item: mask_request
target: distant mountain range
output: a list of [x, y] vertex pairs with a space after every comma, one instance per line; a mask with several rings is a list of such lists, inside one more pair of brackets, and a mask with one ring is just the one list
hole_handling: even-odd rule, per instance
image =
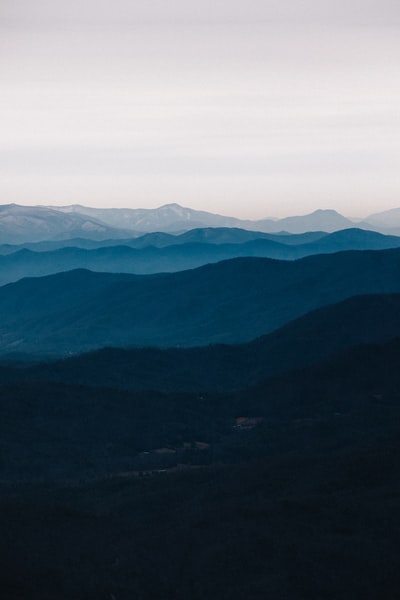
[[387, 230], [388, 232], [393, 231], [398, 231], [400, 224], [400, 208], [396, 208], [373, 214], [368, 217], [367, 220], [374, 228], [379, 228]]
[[0, 241], [4, 244], [14, 244], [46, 240], [79, 237], [85, 237], [91, 239], [98, 239], [126, 237], [133, 233], [129, 230], [123, 230], [112, 227], [103, 222], [80, 213], [71, 213], [65, 214], [53, 207], [44, 207], [40, 206], [34, 207], [10, 204], [8, 205], [0, 205]]
[[177, 233], [191, 229], [210, 227], [236, 227], [251, 230], [274, 233], [282, 232], [295, 233], [302, 233], [310, 231], [319, 231], [330, 232], [353, 227], [380, 231], [391, 234], [400, 233], [400, 208], [375, 214], [363, 220], [352, 220], [331, 209], [320, 209], [306, 215], [285, 217], [280, 219], [267, 218], [258, 220], [245, 220], [192, 209], [175, 204], [168, 204], [155, 209], [100, 209], [74, 205], [62, 207], [52, 207], [52, 209], [61, 211], [67, 214], [83, 214], [116, 228], [129, 228], [139, 232], [147, 232], [160, 231]]
[[0, 239], [2, 243], [16, 244], [20, 243], [80, 237], [97, 240], [111, 238], [120, 239], [139, 235], [146, 232], [161, 232], [180, 233], [196, 228], [219, 227], [235, 227], [249, 230], [273, 233], [283, 232], [292, 233], [301, 233], [309, 231], [319, 231], [330, 232], [355, 227], [395, 234], [400, 232], [400, 219], [396, 210], [373, 215], [370, 220], [355, 222], [332, 210], [317, 210], [310, 214], [279, 219], [244, 220], [191, 209], [175, 204], [169, 204], [156, 209], [131, 209], [117, 208], [103, 209], [74, 205], [61, 207], [53, 206], [48, 207], [40, 206], [31, 207], [10, 204], [0, 206]]
[[[253, 232], [239, 229], [209, 228], [193, 230], [177, 236], [164, 233], [154, 233], [124, 241], [124, 245], [106, 245], [102, 247], [100, 242], [91, 242], [90, 246], [100, 246], [90, 249], [75, 247], [63, 247], [66, 242], [44, 242], [15, 247], [9, 245], [0, 247], [0, 285], [16, 281], [24, 277], [49, 275], [59, 272], [82, 268], [95, 271], [142, 274], [150, 274], [162, 272], [173, 272], [191, 269], [207, 264], [238, 257], [261, 257], [292, 260], [319, 253], [331, 253], [346, 250], [383, 249], [400, 247], [400, 236], [385, 236], [376, 232], [357, 229], [348, 229], [328, 234], [317, 233], [282, 235]], [[47, 247], [47, 252], [38, 250]]]
[[238, 258], [179, 273], [141, 276], [136, 275], [99, 273], [81, 270], [38, 278], [24, 279], [0, 288], [0, 353], [23, 352], [63, 354], [75, 353], [106, 346], [191, 346], [222, 342], [227, 343], [244, 342], [277, 329], [286, 323], [317, 308], [338, 302], [355, 295], [377, 293], [400, 293], [400, 249], [376, 251], [344, 252], [312, 256], [293, 262], [259, 258]]
[[156, 209], [101, 209], [85, 207], [80, 205], [74, 205], [62, 207], [51, 207], [66, 214], [83, 214], [104, 222], [113, 227], [130, 227], [136, 231], [149, 232], [153, 231], [178, 232], [201, 227], [236, 227], [267, 232], [276, 232], [285, 231], [291, 233], [301, 233], [306, 231], [321, 230], [328, 232], [353, 226], [353, 222], [333, 210], [318, 210], [308, 215], [291, 217], [280, 219], [244, 220], [191, 209], [175, 204], [169, 204]]
[[[164, 248], [170, 246], [188, 244], [240, 244], [261, 239], [270, 240], [280, 244], [291, 245], [299, 245], [314, 241], [328, 235], [324, 232], [308, 232], [301, 234], [274, 234], [237, 228], [209, 227], [205, 228], [193, 229], [180, 234], [172, 234], [164, 232], [155, 232], [142, 234], [137, 237], [122, 238], [118, 239], [113, 238], [99, 241], [83, 238], [76, 238], [36, 242], [27, 242], [19, 244], [0, 244], [0, 255], [10, 254], [22, 249], [28, 249], [36, 252], [57, 250], [67, 247], [81, 248], [90, 250], [118, 245], [133, 248], [140, 249], [152, 246], [156, 248]], [[395, 240], [398, 236], [392, 236]]]

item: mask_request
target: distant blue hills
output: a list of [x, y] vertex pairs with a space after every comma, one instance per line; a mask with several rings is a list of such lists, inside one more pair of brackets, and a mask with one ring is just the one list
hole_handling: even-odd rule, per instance
[[7, 245], [0, 247], [0, 285], [16, 281], [24, 277], [38, 277], [81, 268], [94, 271], [141, 274], [182, 271], [199, 267], [203, 265], [240, 257], [260, 257], [287, 260], [294, 260], [310, 255], [348, 250], [374, 250], [400, 247], [400, 237], [384, 235], [376, 232], [352, 228], [328, 234], [320, 232], [281, 235], [235, 229], [219, 228], [209, 228], [192, 230], [176, 236], [164, 233], [154, 233], [121, 241], [110, 240], [104, 245], [100, 242], [77, 239], [70, 242], [40, 242], [23, 246], [13, 246]]

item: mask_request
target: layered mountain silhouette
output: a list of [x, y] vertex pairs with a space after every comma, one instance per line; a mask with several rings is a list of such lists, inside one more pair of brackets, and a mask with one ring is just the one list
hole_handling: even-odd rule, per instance
[[334, 210], [317, 210], [309, 214], [276, 219], [245, 220], [192, 209], [175, 204], [168, 204], [155, 209], [143, 209], [113, 208], [105, 209], [86, 207], [81, 205], [59, 206], [26, 206], [9, 204], [0, 206], [0, 239], [3, 244], [13, 244], [30, 243], [38, 241], [70, 239], [77, 237], [81, 237], [93, 240], [119, 239], [137, 236], [147, 232], [160, 232], [179, 233], [198, 228], [238, 228], [254, 231], [274, 233], [301, 233], [313, 231], [331, 232], [354, 227], [390, 234], [400, 234], [400, 227], [398, 216], [399, 208], [372, 215], [364, 221], [348, 219]]
[[0, 352], [23, 352], [74, 353], [106, 346], [191, 346], [222, 342], [227, 343], [244, 342], [277, 329], [286, 323], [317, 308], [338, 302], [355, 295], [375, 293], [400, 293], [400, 249], [378, 251], [348, 252], [307, 257], [297, 261], [282, 261], [259, 258], [239, 258], [178, 273], [142, 276], [134, 275], [96, 273], [80, 270], [39, 278], [28, 278], [0, 288]]
[[91, 249], [121, 245], [137, 249], [141, 249], [151, 246], [159, 248], [190, 243], [197, 244], [240, 244], [260, 239], [270, 240], [281, 244], [290, 245], [304, 244], [308, 242], [312, 242], [327, 235], [325, 232], [308, 232], [301, 234], [274, 234], [237, 228], [217, 227], [192, 229], [180, 234], [173, 234], [162, 232], [154, 232], [124, 239], [91, 240], [86, 238], [76, 238], [17, 244], [19, 245], [5, 244], [0, 245], [0, 255], [7, 255], [23, 249], [27, 249], [37, 252], [58, 250], [67, 247]]
[[[84, 214], [100, 220], [114, 227], [130, 227], [137, 231], [153, 231], [176, 232], [197, 228], [212, 227], [232, 227], [269, 232], [279, 232], [300, 233], [310, 231], [321, 231], [329, 232], [355, 226], [354, 222], [344, 217], [334, 210], [317, 210], [307, 215], [288, 217], [281, 219], [274, 219], [246, 220], [195, 210], [175, 204], [168, 204], [155, 209], [99, 209], [74, 205], [62, 207], [51, 207], [66, 214]], [[374, 228], [367, 223], [359, 222], [358, 227]]]
[[[400, 246], [400, 237], [383, 235], [378, 233], [357, 229], [350, 229], [330, 234], [315, 234], [315, 237], [306, 234], [280, 235], [256, 233], [238, 229], [233, 230], [216, 228], [193, 230], [178, 236], [173, 236], [166, 234], [149, 234], [136, 239], [128, 240], [124, 246], [107, 246], [91, 249], [67, 246], [57, 250], [33, 251], [26, 248], [12, 253], [9, 246], [0, 258], [0, 285], [16, 281], [24, 277], [49, 275], [57, 272], [83, 268], [95, 271], [144, 274], [181, 271], [237, 257], [264, 257], [291, 260], [314, 254], [334, 252], [353, 249], [373, 249], [394, 248]], [[30, 245], [36, 248], [49, 246], [49, 242]]]
[[[283, 233], [283, 223], [264, 223], [277, 233], [202, 225], [208, 214], [190, 214], [174, 205], [153, 214], [113, 213], [83, 215], [77, 207], [60, 209], [51, 226], [41, 217], [19, 213], [17, 238], [12, 238], [15, 222], [4, 211], [0, 220], [0, 275], [4, 279], [64, 270], [51, 275], [25, 278], [0, 287], [0, 531], [0, 587], [6, 598], [82, 600], [92, 598], [186, 599], [241, 598], [395, 598], [399, 586], [398, 517], [400, 441], [400, 251], [398, 239], [349, 226], [336, 214], [313, 215], [307, 226], [316, 228], [322, 215], [328, 225], [310, 233]], [[199, 262], [214, 263], [179, 272], [139, 275], [120, 271], [137, 269], [186, 270]], [[142, 235], [155, 217], [160, 231]], [[303, 226], [288, 219], [285, 230]], [[342, 229], [329, 234], [329, 225]]]
[[178, 233], [197, 228], [220, 227], [231, 227], [271, 233], [277, 232], [300, 233], [312, 231], [332, 232], [342, 229], [355, 227], [392, 233], [398, 233], [393, 223], [389, 224], [389, 232], [386, 218], [375, 215], [373, 220], [376, 225], [368, 222], [356, 222], [346, 218], [333, 210], [318, 210], [306, 215], [289, 217], [281, 219], [244, 220], [191, 209], [174, 204], [165, 205], [155, 209], [101, 209], [74, 205], [62, 207], [24, 206], [10, 204], [0, 206], [0, 238], [2, 243], [13, 244], [48, 240], [69, 239], [80, 237], [97, 240], [116, 239], [135, 237], [146, 232], [163, 232]]
[[217, 345], [194, 348], [161, 349], [157, 348], [129, 349], [110, 348], [62, 360], [26, 366], [22, 363], [18, 368], [4, 364], [0, 366], [0, 378], [2, 382], [31, 381], [48, 381], [139, 390], [178, 391], [225, 391], [246, 388], [269, 376], [314, 364], [348, 347], [359, 344], [383, 342], [395, 336], [400, 336], [400, 295], [356, 296], [337, 304], [318, 309], [291, 322], [277, 331], [246, 344], [236, 345]]

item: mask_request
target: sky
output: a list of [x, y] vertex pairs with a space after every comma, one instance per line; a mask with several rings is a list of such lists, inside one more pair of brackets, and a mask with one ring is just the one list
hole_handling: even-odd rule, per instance
[[80, 204], [103, 207], [151, 208], [174, 202], [197, 209], [246, 218], [277, 217], [307, 213], [318, 208], [333, 208], [348, 216], [360, 216], [400, 206], [400, 4], [394, 0], [150, 0], [0, 0], [0, 204]]

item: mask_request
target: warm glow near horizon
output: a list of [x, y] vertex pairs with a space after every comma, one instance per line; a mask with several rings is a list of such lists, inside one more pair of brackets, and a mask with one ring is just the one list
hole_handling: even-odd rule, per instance
[[206, 1], [200, 4], [190, 1], [85, 0], [4, 0], [0, 7], [0, 74], [2, 85], [0, 108], [0, 203], [55, 205], [78, 204], [101, 207], [155, 208], [168, 203], [244, 218], [281, 217], [331, 208], [347, 216], [363, 218], [371, 213], [400, 206], [400, 7], [392, 0], [357, 2], [353, 0], [304, 0]]

